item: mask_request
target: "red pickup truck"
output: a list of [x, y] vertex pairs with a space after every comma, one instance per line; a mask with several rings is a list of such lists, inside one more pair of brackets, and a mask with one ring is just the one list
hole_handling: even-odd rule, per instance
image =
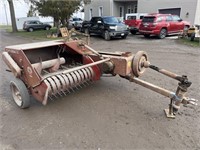
[[141, 23], [144, 16], [148, 14], [146, 13], [129, 13], [131, 14], [126, 14], [126, 20], [124, 21], [127, 26], [128, 24], [130, 32], [135, 35], [139, 30], [139, 27]]

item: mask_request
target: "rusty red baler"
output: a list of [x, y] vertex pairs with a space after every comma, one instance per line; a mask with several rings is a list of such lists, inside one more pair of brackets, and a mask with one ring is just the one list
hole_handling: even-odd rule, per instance
[[[187, 76], [181, 76], [166, 70], [162, 69], [150, 64], [147, 53], [143, 51], [139, 51], [135, 54], [128, 52], [118, 52], [114, 53], [108, 52], [98, 52], [80, 40], [76, 39], [74, 40], [58, 40], [41, 42], [9, 46], [6, 47], [2, 55], [3, 60], [7, 65], [9, 69], [14, 75], [16, 79], [10, 82], [10, 86], [13, 98], [16, 104], [21, 108], [26, 108], [30, 106], [30, 95], [32, 95], [35, 99], [39, 101], [44, 105], [46, 105], [49, 99], [53, 99], [60, 96], [63, 96], [73, 91], [81, 86], [85, 85], [92, 81], [99, 80], [103, 74], [108, 74], [112, 76], [118, 75], [123, 78], [136, 83], [163, 95], [170, 98], [169, 109], [165, 109], [167, 117], [174, 118], [176, 113], [180, 107], [181, 103], [197, 105], [197, 100], [186, 97], [186, 93], [191, 84], [188, 80]], [[179, 81], [178, 86], [175, 92], [170, 91], [137, 78], [145, 72], [146, 68], [149, 68], [154, 70]]]

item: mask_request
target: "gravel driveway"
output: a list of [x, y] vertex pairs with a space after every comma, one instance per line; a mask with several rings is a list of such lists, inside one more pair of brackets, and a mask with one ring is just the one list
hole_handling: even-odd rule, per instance
[[[32, 103], [30, 109], [19, 109], [13, 102], [9, 88], [9, 83], [13, 76], [12, 74], [5, 71], [5, 66], [0, 58], [0, 145], [0, 149], [16, 149], [23, 150], [32, 149], [34, 150], [53, 149], [94, 149], [98, 150], [123, 149], [177, 149], [200, 150], [200, 107], [181, 107], [179, 114], [177, 114], [176, 119], [166, 119], [163, 109], [167, 108], [169, 103], [169, 99], [119, 77], [103, 77], [98, 81], [76, 92], [52, 102], [48, 103], [48, 106], [43, 106], [32, 98]], [[146, 39], [139, 35], [129, 35], [126, 40], [121, 40], [104, 41], [102, 38], [94, 36], [91, 39], [91, 47], [97, 50], [106, 51], [129, 51], [135, 53], [140, 50], [144, 50], [148, 53], [151, 64], [170, 70], [178, 74], [186, 74], [193, 83], [188, 92], [190, 96], [200, 100], [200, 49], [179, 44], [176, 40], [168, 38], [161, 40], [154, 38]], [[168, 89], [175, 91], [177, 86], [177, 82], [151, 70], [147, 70], [142, 79]], [[0, 30], [0, 52], [2, 52], [6, 45], [10, 45], [33, 42], [33, 40], [21, 37], [17, 37]]]

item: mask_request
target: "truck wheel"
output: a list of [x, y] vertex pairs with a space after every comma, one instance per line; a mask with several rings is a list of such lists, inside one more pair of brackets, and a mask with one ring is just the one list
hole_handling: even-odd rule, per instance
[[30, 32], [33, 32], [33, 28], [28, 28], [29, 33]]
[[123, 39], [126, 39], [127, 37], [127, 35], [125, 35], [120, 37]]
[[192, 41], [194, 41], [195, 37], [195, 33], [192, 33], [190, 39]]
[[134, 30], [129, 32], [131, 32], [131, 34], [136, 35], [137, 31]]
[[46, 30], [50, 30], [50, 27], [46, 26], [45, 29]]
[[84, 33], [89, 35], [89, 30], [90, 29], [86, 28], [84, 29]]
[[144, 34], [145, 39], [146, 38], [149, 38], [150, 36], [150, 34]]
[[163, 27], [160, 31], [159, 35], [158, 36], [159, 39], [164, 39], [165, 38], [167, 34], [167, 30], [164, 28]]
[[104, 39], [108, 41], [111, 39], [109, 32], [106, 30], [104, 33]]
[[13, 99], [18, 106], [19, 107], [25, 109], [23, 108], [28, 108], [30, 105], [30, 96], [27, 89], [25, 85], [21, 80], [16, 78], [15, 80], [10, 82], [10, 87]]

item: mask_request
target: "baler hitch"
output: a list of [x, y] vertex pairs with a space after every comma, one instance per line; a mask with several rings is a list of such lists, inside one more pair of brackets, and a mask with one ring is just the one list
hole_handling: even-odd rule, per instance
[[166, 70], [162, 69], [159, 68], [153, 65], [150, 65], [150, 63], [148, 63], [149, 65], [145, 67], [148, 68], [148, 67], [162, 74], [177, 80], [179, 81], [178, 86], [176, 90], [176, 92], [169, 91], [165, 89], [155, 85], [142, 80], [138, 78], [133, 75], [126, 76], [125, 78], [129, 80], [131, 82], [133, 82], [158, 93], [162, 95], [170, 98], [170, 101], [169, 108], [164, 110], [168, 118], [175, 118], [175, 114], [177, 113], [180, 108], [181, 102], [185, 106], [188, 104], [195, 105], [196, 107], [198, 100], [191, 98], [185, 96], [189, 87], [191, 86], [192, 82], [188, 81], [188, 79], [186, 75], [181, 76]]

